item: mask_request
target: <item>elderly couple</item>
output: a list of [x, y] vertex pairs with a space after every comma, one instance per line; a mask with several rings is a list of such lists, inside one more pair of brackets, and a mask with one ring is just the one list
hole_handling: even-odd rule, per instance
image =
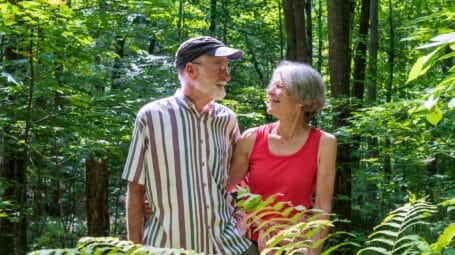
[[[282, 201], [291, 201], [293, 205], [302, 205], [308, 208], [317, 208], [327, 212], [331, 211], [335, 173], [336, 149], [336, 140], [334, 136], [310, 125], [307, 120], [321, 110], [325, 101], [325, 86], [319, 73], [311, 67], [302, 63], [284, 61], [275, 69], [267, 91], [268, 113], [276, 117], [276, 122], [246, 130], [241, 136], [235, 115], [231, 110], [215, 101], [224, 98], [226, 85], [230, 79], [228, 61], [240, 58], [244, 52], [226, 46], [218, 40], [206, 35], [189, 39], [181, 44], [176, 53], [175, 64], [182, 87], [173, 96], [152, 102], [142, 107], [137, 116], [128, 157], [122, 177], [129, 182], [126, 203], [128, 239], [134, 242], [157, 247], [180, 248], [206, 254], [258, 254], [258, 236], [253, 235], [248, 238], [240, 234], [232, 219], [233, 209], [229, 202], [229, 189], [245, 178], [252, 192], [266, 197], [278, 193], [283, 193]], [[144, 196], [148, 200], [151, 213], [145, 220]], [[319, 254], [322, 247], [309, 251], [305, 254]], [[319, 238], [327, 235], [326, 230], [319, 233]]]

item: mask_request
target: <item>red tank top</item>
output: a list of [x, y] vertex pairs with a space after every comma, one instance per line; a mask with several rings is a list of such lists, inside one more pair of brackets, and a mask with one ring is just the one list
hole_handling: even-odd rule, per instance
[[282, 196], [277, 196], [275, 201], [291, 201], [293, 206], [302, 205], [308, 208], [312, 208], [312, 199], [316, 179], [318, 150], [321, 133], [319, 129], [312, 127], [305, 143], [298, 151], [293, 154], [283, 156], [271, 154], [268, 144], [268, 135], [274, 124], [268, 124], [258, 128], [255, 143], [250, 158], [249, 172], [246, 181], [250, 188], [252, 193], [262, 195], [263, 199], [278, 193], [282, 194]]

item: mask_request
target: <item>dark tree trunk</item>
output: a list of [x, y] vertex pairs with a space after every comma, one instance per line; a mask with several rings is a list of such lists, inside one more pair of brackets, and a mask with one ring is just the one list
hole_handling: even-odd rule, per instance
[[100, 160], [100, 161], [92, 157], [87, 159], [85, 164], [86, 168], [86, 197], [87, 219], [88, 236], [109, 236], [109, 230], [108, 193], [108, 162], [107, 158]]
[[[122, 73], [121, 71], [123, 58], [124, 56], [124, 50], [125, 40], [123, 36], [117, 36], [116, 38], [115, 45], [115, 49], [116, 53], [119, 57], [115, 59], [115, 62], [113, 66], [112, 75], [112, 89], [119, 89], [121, 86], [121, 81]], [[97, 91], [104, 91], [104, 87], [97, 87]]]
[[282, 27], [283, 29], [283, 15], [282, 17], [283, 11], [283, 7], [281, 2], [279, 0], [278, 4], [279, 24], [280, 43], [280, 59], [284, 59], [284, 33]]
[[179, 7], [178, 22], [177, 29], [178, 29], [177, 33], [179, 38], [179, 41], [182, 41], [183, 39], [183, 35], [184, 17], [184, 0], [180, 0], [179, 3]]
[[283, 0], [283, 7], [285, 19], [285, 25], [287, 32], [287, 60], [298, 61], [307, 63], [311, 63], [311, 57], [308, 51], [308, 45], [306, 36], [305, 17], [305, 2], [301, 0]]
[[322, 54], [323, 42], [323, 34], [322, 30], [323, 26], [322, 21], [322, 9], [323, 7], [322, 0], [318, 0], [318, 10], [317, 14], [318, 30], [318, 46], [317, 65], [316, 67], [319, 72], [320, 72], [322, 68], [323, 58]]
[[[9, 184], [2, 194], [2, 201], [11, 201], [17, 206], [17, 210], [10, 211], [6, 211], [10, 216], [6, 218], [0, 218], [0, 255], [23, 254], [25, 253], [26, 245], [26, 225], [25, 216], [23, 213], [23, 207], [25, 200], [25, 191], [26, 183], [25, 179], [26, 165], [25, 161], [26, 159], [25, 151], [21, 150], [17, 150], [17, 143], [8, 136], [14, 136], [8, 128], [3, 129], [4, 135], [4, 145], [2, 158], [1, 177], [9, 183]], [[12, 221], [13, 213], [19, 212], [18, 218], [16, 221]]]
[[[2, 195], [2, 200], [11, 202], [14, 206], [7, 211], [10, 216], [0, 218], [0, 255], [9, 254], [22, 254], [26, 253], [27, 245], [27, 234], [26, 230], [27, 218], [25, 212], [27, 180], [26, 169], [27, 171], [27, 160], [29, 141], [29, 132], [31, 128], [30, 120], [34, 85], [33, 55], [32, 40], [28, 41], [27, 46], [24, 46], [26, 39], [10, 38], [5, 48], [4, 55], [5, 60], [4, 69], [7, 73], [19, 73], [24, 77], [28, 77], [29, 87], [28, 93], [20, 96], [28, 99], [20, 103], [25, 103], [26, 107], [24, 112], [11, 110], [9, 106], [2, 106], [2, 112], [10, 119], [10, 123], [7, 124], [2, 128], [3, 144], [1, 160], [0, 177], [8, 184]], [[27, 60], [29, 64], [28, 68], [24, 65], [8, 65], [15, 60]], [[25, 128], [15, 126], [18, 121], [25, 122]], [[12, 96], [7, 100], [14, 101], [19, 99]], [[16, 52], [25, 52], [26, 58]], [[16, 1], [9, 1], [11, 3], [15, 5]]]
[[[329, 37], [329, 68], [332, 94], [335, 99], [342, 99], [349, 96], [350, 56], [349, 43], [349, 31], [351, 8], [351, 2], [348, 0], [331, 0], [327, 2]], [[335, 191], [335, 195], [347, 198], [351, 198], [351, 173], [350, 148], [347, 143], [340, 143], [338, 147], [337, 167], [337, 171]], [[348, 100], [342, 100], [339, 104], [334, 106], [334, 112], [339, 112], [340, 114], [334, 116], [334, 129], [347, 125], [347, 119], [350, 115], [350, 110], [349, 105], [345, 102]], [[350, 199], [335, 199], [334, 204], [334, 211], [343, 218], [350, 219], [351, 211], [351, 203]], [[348, 232], [350, 230], [350, 226], [339, 226]]]
[[353, 85], [353, 89], [352, 96], [360, 100], [358, 102], [362, 102], [364, 97], [365, 79], [366, 56], [368, 35], [368, 29], [370, 6], [370, 0], [362, 0], [361, 5], [359, 32], [359, 41], [358, 41], [355, 53], [354, 60]]
[[376, 101], [377, 93], [377, 58], [379, 45], [378, 32], [378, 4], [379, 0], [371, 0], [370, 5], [370, 30], [369, 51], [368, 74], [368, 95], [367, 97], [370, 104]]
[[[394, 65], [395, 54], [394, 47], [394, 35], [393, 12], [393, 8], [391, 0], [388, 1], [389, 13], [389, 47], [387, 52], [388, 58], [388, 65], [389, 69], [385, 92], [386, 96], [386, 101], [391, 102], [392, 93], [393, 87]], [[391, 157], [387, 151], [384, 160], [384, 173], [386, 180], [390, 180], [392, 173], [392, 168]], [[385, 146], [387, 148], [389, 148], [391, 144], [389, 139], [386, 137]]]
[[213, 36], [214, 34], [215, 36], [216, 28], [216, 24], [217, 10], [216, 6], [217, 2], [217, 0], [211, 0], [210, 3], [210, 23], [209, 30]]
[[307, 44], [306, 42], [307, 47], [307, 51], [309, 56], [309, 60], [308, 64], [312, 65], [313, 63], [313, 34], [312, 13], [312, 1], [310, 0], [306, 0], [305, 3], [306, 26], [306, 30]]

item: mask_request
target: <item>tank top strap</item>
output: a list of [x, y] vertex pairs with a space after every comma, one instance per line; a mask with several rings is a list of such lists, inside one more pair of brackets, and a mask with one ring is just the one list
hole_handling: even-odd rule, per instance
[[268, 136], [268, 135], [270, 131], [273, 127], [273, 123], [268, 124], [264, 125], [263, 125], [257, 128], [256, 139], [254, 145], [253, 150], [257, 150], [262, 147], [267, 146]]
[[[309, 135], [306, 142], [307, 146], [313, 150], [317, 151], [319, 147], [320, 139], [322, 134], [320, 129], [313, 127], [312, 127], [310, 131]], [[316, 154], [317, 156], [317, 153]]]

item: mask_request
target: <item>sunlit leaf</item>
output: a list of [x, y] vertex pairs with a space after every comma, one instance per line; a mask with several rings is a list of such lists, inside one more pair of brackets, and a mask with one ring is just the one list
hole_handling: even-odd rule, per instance
[[448, 104], [449, 109], [451, 109], [455, 107], [455, 98], [452, 98]]
[[443, 116], [443, 114], [440, 108], [436, 106], [426, 115], [426, 117], [427, 121], [431, 123], [431, 124], [435, 126], [439, 123]]

